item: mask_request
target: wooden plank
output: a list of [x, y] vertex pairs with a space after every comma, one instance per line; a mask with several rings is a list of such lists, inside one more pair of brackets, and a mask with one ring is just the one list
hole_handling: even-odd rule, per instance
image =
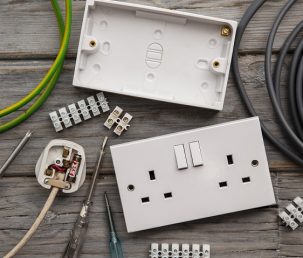
[[[302, 189], [303, 179], [302, 174], [303, 170], [301, 168], [301, 171], [297, 173], [279, 173], [276, 178], [277, 180], [278, 187], [277, 191], [279, 200], [279, 205], [280, 209], [285, 208], [294, 198], [298, 196], [303, 197], [303, 187]], [[280, 223], [279, 227], [280, 237], [279, 249], [280, 257], [303, 257], [303, 233], [302, 226], [294, 231], [292, 231], [286, 228]]]
[[[58, 138], [65, 138], [77, 142], [85, 147], [88, 163], [89, 173], [93, 168], [96, 160], [98, 147], [101, 141], [101, 137], [110, 133], [102, 126], [108, 114], [84, 122], [79, 125], [56, 134], [49, 118], [49, 112], [53, 111], [84, 98], [95, 94], [95, 91], [85, 90], [72, 87], [71, 83], [73, 75], [74, 61], [68, 61], [56, 89], [43, 107], [27, 121], [9, 132], [0, 135], [0, 164], [3, 164], [12, 149], [29, 129], [34, 131], [33, 139], [28, 144], [25, 151], [20, 154], [9, 169], [8, 175], [33, 175], [35, 164], [42, 150], [51, 139]], [[244, 108], [234, 84], [229, 82], [224, 110], [220, 112], [197, 108], [113, 94], [107, 94], [112, 108], [118, 105], [134, 116], [129, 131], [119, 138], [112, 135], [110, 145], [181, 131], [243, 118], [248, 116]], [[3, 107], [19, 99], [32, 89], [33, 83], [38, 81], [50, 65], [49, 61], [20, 61], [12, 62], [3, 60], [0, 64], [0, 79], [6, 84], [6, 90], [0, 98], [0, 106]], [[241, 58], [241, 65], [243, 72], [243, 79], [247, 85], [247, 89], [262, 118], [273, 133], [280, 136], [283, 141], [284, 136], [280, 133], [272, 114], [270, 103], [264, 85], [264, 79], [261, 73], [263, 66], [263, 56], [246, 56]], [[270, 144], [266, 141], [266, 147], [270, 163], [271, 169], [297, 169], [296, 165], [285, 158]], [[109, 152], [105, 156], [104, 173], [113, 173], [113, 167]]]
[[[108, 192], [112, 205], [119, 235], [123, 243], [125, 257], [140, 258], [148, 256], [150, 242], [171, 242], [210, 243], [212, 250], [212, 257], [232, 258], [272, 258], [303, 257], [303, 232], [301, 227], [294, 232], [286, 230], [277, 220], [278, 209], [273, 207], [237, 213], [130, 234], [126, 233], [122, 210], [115, 180], [112, 162], [109, 151], [105, 156], [102, 173], [103, 177], [98, 184], [91, 216], [91, 221], [82, 257], [109, 257], [108, 246], [108, 234], [103, 196], [104, 191]], [[17, 158], [9, 169], [7, 177], [0, 179], [0, 244], [0, 256], [4, 254], [17, 243], [31, 225], [44, 203], [49, 192], [39, 186], [34, 177], [35, 164], [42, 150], [51, 139], [63, 137], [77, 142], [85, 146], [88, 164], [88, 172], [91, 173], [95, 164], [101, 136], [108, 134], [102, 125], [106, 116], [93, 119], [59, 134], [55, 133], [48, 116], [49, 112], [94, 94], [94, 91], [73, 88], [71, 84], [84, 7], [84, 0], [74, 1], [73, 12], [73, 29], [69, 57], [57, 88], [42, 109], [21, 126], [0, 135], [0, 165], [4, 162], [10, 152], [29, 128], [34, 130], [34, 136], [26, 148]], [[49, 0], [38, 1], [34, 0], [18, 1], [2, 0], [0, 4], [0, 61], [0, 77], [4, 89], [0, 95], [0, 109], [19, 99], [33, 88], [33, 82], [38, 82], [51, 64], [48, 59], [55, 57], [58, 46], [58, 36], [56, 24]], [[118, 105], [135, 116], [129, 131], [120, 138], [111, 136], [109, 144], [116, 144], [248, 117], [231, 77], [229, 82], [224, 111], [220, 112], [106, 93], [110, 100], [111, 107]], [[243, 55], [240, 59], [243, 78], [251, 98], [261, 116], [272, 132], [284, 140], [284, 137], [276, 125], [264, 84], [263, 63], [263, 56], [257, 54], [263, 51], [271, 24], [275, 15], [286, 0], [269, 1], [250, 25], [240, 50]], [[61, 193], [38, 232], [17, 257], [60, 257], [63, 251], [87, 190], [88, 179], [83, 188], [78, 192], [68, 196]], [[265, 141], [274, 185], [280, 208], [284, 207], [296, 196], [303, 196], [301, 169], [281, 155], [271, 144]], [[239, 20], [252, 0], [241, 1], [237, 0], [198, 1], [186, 0], [126, 0], [125, 2], [139, 3], [231, 19]], [[303, 0], [299, 0], [282, 24], [275, 43], [275, 51], [280, 47], [284, 39], [291, 29], [302, 17]], [[283, 86], [287, 85], [286, 77], [283, 72], [282, 81]], [[288, 98], [283, 96], [284, 106]], [[8, 61], [16, 59], [21, 61]]]
[[[55, 18], [49, 0], [40, 1], [30, 0], [20, 2], [6, 0], [1, 2], [0, 15], [0, 34], [2, 35], [0, 43], [0, 58], [4, 59], [41, 58], [50, 58], [56, 55], [58, 48], [58, 31]], [[223, 0], [211, 1], [206, 0], [200, 1], [180, 0], [176, 1], [156, 0], [151, 1], [143, 0], [128, 0], [122, 2], [132, 2], [186, 11], [200, 14], [220, 17], [239, 21], [247, 7], [252, 1], [233, 0], [227, 1]], [[287, 1], [283, 0], [277, 1], [269, 1], [252, 22], [248, 29], [241, 48], [241, 52], [258, 52], [263, 51], [272, 22], [281, 7]], [[85, 1], [74, 1], [73, 6], [73, 25], [69, 56], [75, 58], [80, 34]], [[301, 19], [302, 9], [302, 0], [300, 0], [296, 6], [291, 11], [281, 26], [276, 38], [275, 49], [279, 48], [290, 31]]]
[[[103, 192], [107, 191], [111, 203], [118, 234], [122, 241], [125, 254], [125, 257], [140, 258], [148, 256], [148, 250], [151, 242], [207, 243], [211, 244], [212, 257], [225, 258], [248, 258], [263, 257], [270, 258], [277, 257], [278, 238], [276, 208], [266, 208], [232, 214], [170, 226], [163, 228], [128, 234], [125, 225], [120, 202], [115, 181], [113, 177], [103, 177], [97, 186], [90, 221], [90, 225], [81, 257], [109, 257], [108, 250], [108, 231], [103, 196]], [[40, 187], [34, 178], [4, 178], [0, 180], [0, 218], [4, 223], [0, 223], [0, 242], [5, 244], [0, 244], [0, 255], [4, 255], [22, 237], [33, 221], [47, 198], [49, 191]], [[83, 187], [79, 192], [69, 195], [60, 194], [57, 198], [46, 219], [32, 239], [25, 247], [17, 257], [60, 257], [64, 249], [74, 222], [87, 192], [88, 179]], [[275, 174], [273, 178], [275, 183]]]

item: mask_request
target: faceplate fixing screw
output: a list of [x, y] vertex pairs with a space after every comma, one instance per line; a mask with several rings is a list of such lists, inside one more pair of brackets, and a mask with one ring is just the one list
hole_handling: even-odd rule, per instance
[[224, 25], [221, 29], [221, 35], [225, 37], [231, 36], [230, 35], [232, 31], [230, 27], [226, 25]]

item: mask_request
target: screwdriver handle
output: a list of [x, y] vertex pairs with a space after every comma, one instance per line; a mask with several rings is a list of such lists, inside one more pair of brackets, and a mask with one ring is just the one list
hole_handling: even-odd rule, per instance
[[122, 248], [120, 240], [119, 240], [114, 232], [111, 232], [110, 241], [110, 250], [111, 258], [123, 258]]
[[78, 217], [71, 235], [70, 240], [62, 257], [63, 258], [76, 258], [80, 256], [80, 252], [82, 247], [88, 226], [88, 220], [87, 213], [82, 210], [86, 210], [86, 209], [85, 205], [84, 205]]

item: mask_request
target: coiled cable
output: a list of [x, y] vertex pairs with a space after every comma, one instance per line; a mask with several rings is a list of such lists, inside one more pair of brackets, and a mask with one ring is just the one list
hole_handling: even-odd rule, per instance
[[59, 29], [61, 41], [60, 49], [56, 58], [52, 65], [44, 77], [38, 85], [26, 96], [17, 102], [1, 110], [0, 111], [0, 118], [9, 115], [14, 112], [15, 112], [29, 103], [34, 100], [33, 104], [24, 112], [16, 117], [7, 122], [0, 124], [0, 134], [16, 126], [21, 123], [27, 119], [42, 106], [49, 96], [54, 88], [57, 82], [62, 70], [65, 57], [68, 49], [71, 32], [72, 16], [72, 0], [65, 0], [65, 11], [66, 9], [65, 24], [64, 22], [61, 10], [57, 0], [51, 0], [52, 6], [55, 13]]
[[[279, 54], [277, 63], [272, 73], [272, 61], [271, 63], [273, 45], [278, 28], [283, 19], [289, 10], [298, 0], [289, 0], [281, 9], [275, 20], [268, 38], [267, 43], [265, 57], [265, 79], [268, 93], [275, 113], [282, 130], [291, 147], [287, 146], [271, 133], [261, 120], [261, 125], [263, 133], [280, 151], [293, 161], [302, 166], [303, 162], [303, 97], [302, 93], [303, 63], [302, 53], [303, 47], [303, 41], [302, 38], [294, 53], [289, 74], [289, 90], [290, 114], [292, 121], [292, 125], [289, 124], [282, 109], [280, 97], [280, 78], [283, 65], [286, 56], [289, 51], [292, 44], [295, 40], [303, 27], [303, 21], [301, 21], [289, 35], [283, 45]], [[255, 0], [249, 7], [240, 21], [237, 32], [234, 49], [232, 65], [235, 81], [241, 97], [249, 112], [253, 116], [258, 116], [248, 96], [243, 82], [240, 75], [239, 66], [239, 49], [242, 38], [247, 26], [256, 13], [264, 4], [268, 0]]]

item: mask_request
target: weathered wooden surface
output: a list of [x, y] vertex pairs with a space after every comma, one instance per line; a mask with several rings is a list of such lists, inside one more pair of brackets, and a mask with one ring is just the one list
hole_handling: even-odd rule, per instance
[[[147, 257], [150, 242], [194, 242], [211, 244], [212, 257], [266, 258], [283, 257], [303, 257], [303, 229], [291, 233], [282, 227], [277, 218], [278, 207], [272, 207], [233, 214], [131, 234], [126, 233], [122, 210], [119, 198], [110, 153], [105, 155], [103, 175], [98, 184], [88, 233], [82, 257], [109, 257], [107, 243], [108, 239], [103, 196], [104, 191], [108, 192], [112, 203], [119, 235], [123, 242], [126, 257], [139, 258]], [[48, 116], [49, 112], [94, 94], [94, 91], [78, 89], [71, 87], [75, 58], [85, 1], [74, 1], [74, 18], [71, 46], [65, 68], [56, 89], [45, 105], [25, 123], [7, 133], [0, 135], [0, 165], [4, 162], [10, 152], [27, 130], [31, 128], [34, 132], [33, 138], [10, 167], [6, 177], [0, 180], [0, 256], [13, 247], [29, 228], [47, 197], [48, 191], [39, 186], [34, 176], [34, 167], [40, 153], [49, 140], [56, 138], [66, 138], [77, 142], [85, 147], [88, 161], [88, 172], [92, 172], [97, 156], [97, 149], [102, 136], [108, 133], [102, 126], [105, 116], [92, 119], [56, 135]], [[49, 0], [28, 0], [24, 1], [2, 0], [0, 4], [0, 76], [1, 82], [0, 109], [19, 99], [32, 89], [49, 67], [56, 53], [58, 41], [57, 28]], [[226, 97], [224, 111], [218, 112], [154, 101], [111, 94], [107, 94], [112, 107], [119, 105], [135, 116], [129, 131], [121, 138], [111, 137], [110, 145], [199, 127], [247, 117], [247, 112], [243, 106], [231, 76]], [[268, 2], [249, 27], [241, 48], [241, 69], [250, 96], [262, 118], [272, 131], [283, 138], [275, 122], [264, 84], [263, 65], [263, 48], [274, 16], [286, 0]], [[87, 182], [79, 192], [68, 196], [60, 195], [36, 235], [17, 257], [60, 257], [87, 190]], [[303, 196], [303, 178], [301, 169], [281, 155], [271, 144], [266, 141], [266, 148], [271, 168], [274, 187], [279, 205], [283, 207], [296, 196]], [[129, 0], [134, 2], [239, 20], [251, 0], [216, 0], [175, 0]], [[282, 24], [274, 49], [279, 49], [289, 31], [302, 17], [303, 1], [299, 1]]]

